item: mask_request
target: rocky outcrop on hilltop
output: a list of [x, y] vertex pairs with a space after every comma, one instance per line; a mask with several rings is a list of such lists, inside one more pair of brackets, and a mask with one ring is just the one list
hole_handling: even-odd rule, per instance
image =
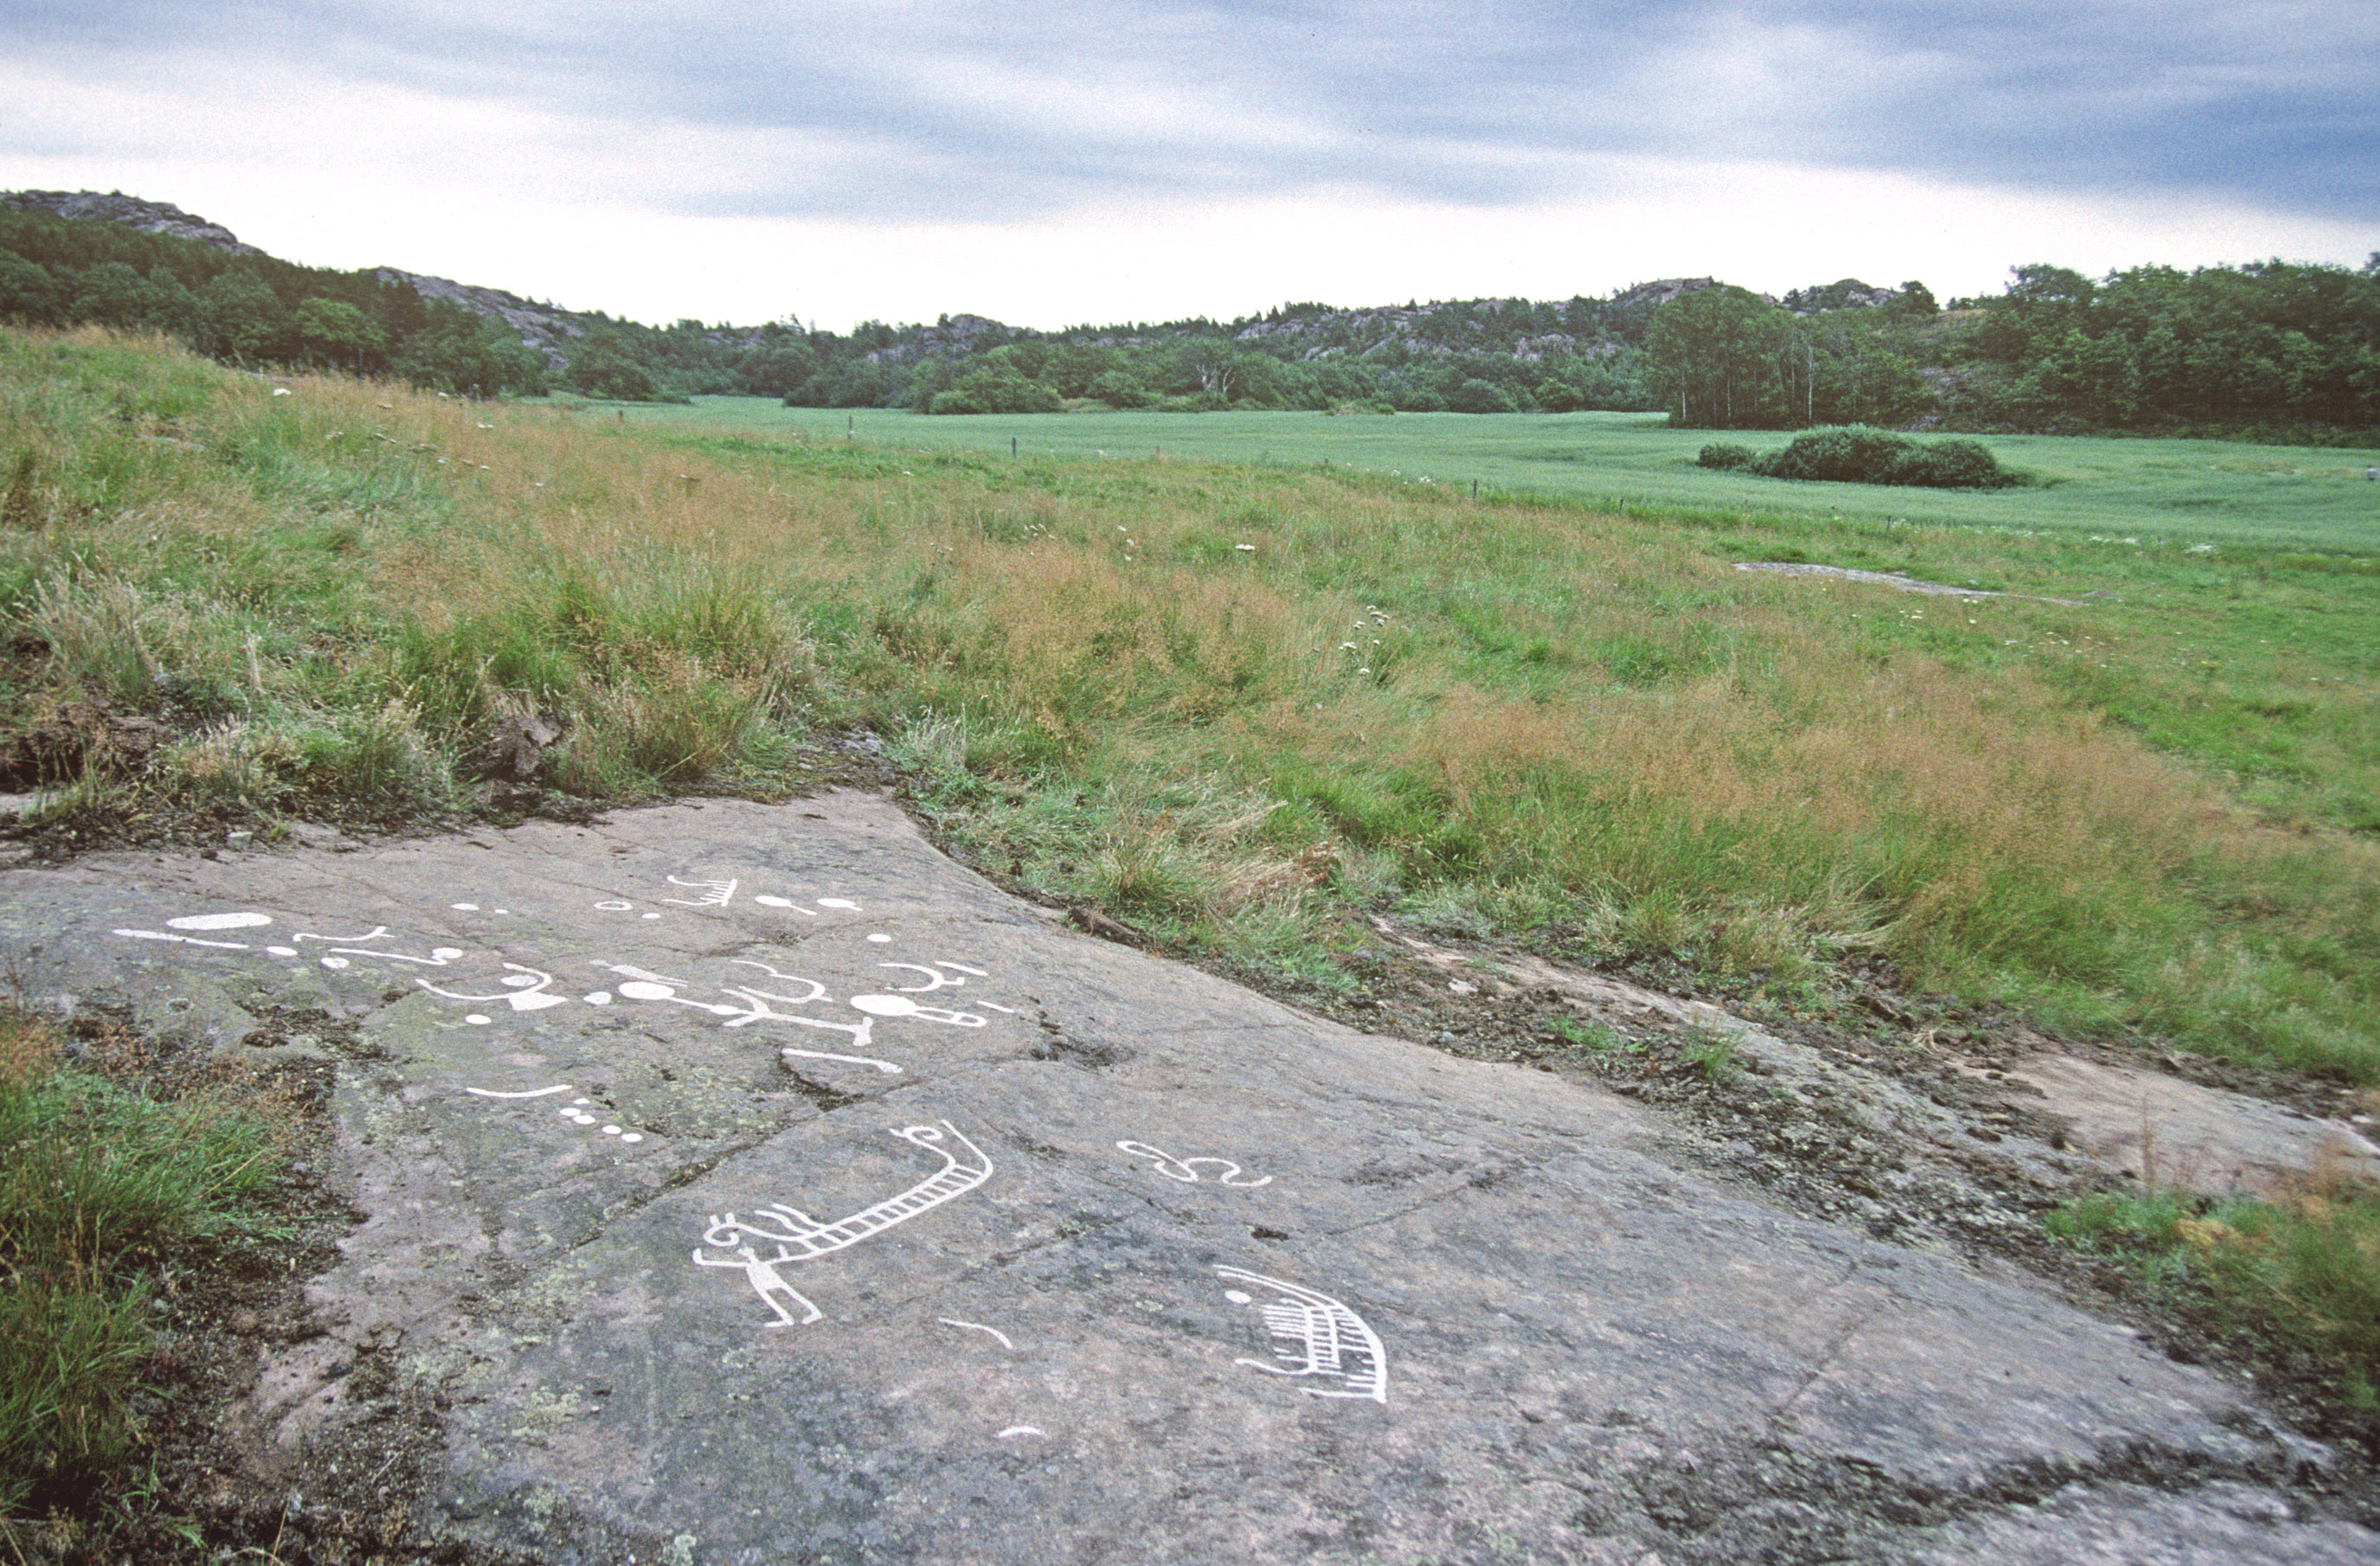
[[410, 285], [423, 298], [443, 300], [500, 322], [518, 334], [524, 345], [542, 353], [552, 369], [562, 368], [573, 345], [585, 335], [585, 329], [569, 312], [549, 304], [534, 302], [504, 289], [456, 283], [453, 280], [383, 267], [374, 273], [383, 283]]
[[69, 220], [113, 222], [143, 232], [198, 241], [236, 255], [262, 254], [257, 248], [240, 241], [230, 230], [168, 203], [153, 201], [115, 192], [22, 190], [0, 194], [0, 209], [44, 212]]

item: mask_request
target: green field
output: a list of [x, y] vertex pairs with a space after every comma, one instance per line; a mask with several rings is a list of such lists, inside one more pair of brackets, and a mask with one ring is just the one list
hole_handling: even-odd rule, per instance
[[1694, 461], [1704, 443], [1720, 438], [1765, 450], [1786, 443], [1789, 433], [1670, 431], [1659, 414], [1330, 416], [1307, 412], [1179, 414], [1110, 412], [1059, 415], [924, 417], [899, 411], [787, 408], [770, 399], [714, 396], [682, 405], [589, 405], [580, 415], [763, 439], [844, 440], [881, 448], [1005, 452], [1063, 457], [1172, 458], [1309, 467], [1324, 464], [1458, 488], [1574, 497], [1597, 504], [1826, 514], [1862, 520], [2099, 535], [2112, 550], [2235, 544], [2355, 554], [2380, 554], [2380, 485], [2363, 480], [2380, 449], [2304, 448], [2212, 441], [1996, 435], [1985, 441], [2005, 464], [2037, 475], [2043, 487], [1982, 493], [1779, 481], [1702, 469]]
[[[906, 766], [911, 801], [972, 861], [1128, 917], [1170, 949], [1331, 993], [1362, 987], [1371, 910], [1591, 962], [1676, 961], [1756, 1010], [1831, 1007], [1838, 959], [1888, 957], [1912, 986], [2054, 1023], [2380, 1082], [2380, 571], [2354, 510], [2380, 498], [2334, 453], [2322, 479], [2279, 472], [2305, 453], [2133, 442], [2017, 443], [2018, 460], [2103, 475], [2044, 490], [1955, 496], [1768, 484], [1688, 467], [1698, 436], [1612, 419], [1055, 416], [1006, 421], [878, 414], [852, 421], [749, 401], [638, 411], [475, 404], [328, 376], [270, 385], [146, 342], [0, 333], [0, 602], [18, 653], [0, 674], [1, 744], [44, 830], [104, 837], [128, 824], [338, 816], [407, 824], [704, 789], [780, 790], [802, 778], [801, 747], [862, 726]], [[1499, 438], [1542, 452], [1568, 438], [1612, 453], [1608, 466], [1543, 462], [1656, 496], [1622, 508], [1469, 483], [1418, 449], [1484, 455]], [[2223, 538], [2091, 523], [2195, 486], [2235, 508]], [[1971, 602], [1737, 567], [1793, 560], [1888, 570], [2007, 594]], [[565, 732], [517, 789], [493, 790], [484, 757], [526, 712]], [[1182, 444], [1233, 436], [1274, 462], [1203, 460]], [[2286, 525], [2282, 492], [2329, 497], [2323, 525]], [[1025, 432], [1081, 439], [1079, 455], [1022, 449]], [[2159, 469], [2216, 451], [2212, 478]], [[1933, 526], [1922, 505], [1974, 513]]]

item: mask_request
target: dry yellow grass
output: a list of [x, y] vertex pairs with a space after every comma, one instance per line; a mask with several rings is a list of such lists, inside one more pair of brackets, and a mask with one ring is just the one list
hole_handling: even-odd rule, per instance
[[[2212, 992], [2233, 998], [2190, 1026], [2240, 1037], [2258, 1014], [2313, 1006], [2335, 1053], [2369, 976], [2284, 975], [2216, 909], [2267, 886], [2289, 930], [2347, 929], [2370, 904], [2304, 891], [2380, 884], [2372, 845], [2337, 833], [2313, 845], [2263, 827], [2212, 783], [2105, 725], [2020, 661], [1985, 656], [2046, 623], [2110, 641], [2078, 612], [2021, 602], [1909, 608], [1888, 593], [1742, 575], [1672, 528], [1310, 474], [1121, 462], [1044, 463], [661, 439], [543, 408], [490, 407], [338, 379], [229, 380], [170, 437], [197, 443], [118, 514], [73, 518], [29, 547], [30, 614], [95, 669], [124, 654], [205, 666], [257, 698], [186, 752], [188, 768], [240, 785], [265, 729], [286, 733], [298, 710], [374, 714], [383, 752], [418, 719], [422, 743], [449, 756], [507, 704], [561, 710], [573, 727], [554, 781], [597, 795], [726, 770], [805, 712], [901, 726], [938, 713], [960, 724], [947, 769], [1030, 780], [1055, 766], [1103, 801], [1087, 843], [1062, 852], [1031, 793], [973, 801], [985, 831], [1035, 868], [1106, 852], [1105, 880], [1208, 917], [1310, 890], [1296, 857], [1321, 841], [1400, 859], [1400, 880], [1497, 888], [1510, 909], [1659, 902], [1664, 929], [1700, 930], [1738, 959], [1877, 940], [1942, 982], [2078, 983], [2175, 1024]], [[1940, 653], [1879, 640], [1876, 620], [1934, 613]], [[336, 525], [335, 590], [307, 576]]]

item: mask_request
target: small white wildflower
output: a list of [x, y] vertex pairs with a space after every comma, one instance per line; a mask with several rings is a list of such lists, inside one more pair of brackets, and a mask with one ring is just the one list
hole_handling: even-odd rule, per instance
[[275, 397], [287, 396], [293, 395], [290, 389], [283, 387], [274, 387], [272, 392], [272, 395]]

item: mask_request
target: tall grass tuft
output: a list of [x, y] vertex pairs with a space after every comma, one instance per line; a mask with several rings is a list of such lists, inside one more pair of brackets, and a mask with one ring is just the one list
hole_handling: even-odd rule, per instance
[[129, 1405], [150, 1342], [148, 1273], [169, 1255], [225, 1235], [248, 1221], [246, 1201], [279, 1170], [278, 1142], [269, 1123], [208, 1099], [164, 1102], [87, 1072], [62, 1068], [48, 1026], [20, 1012], [0, 1009], [0, 1514], [14, 1511], [40, 1487], [70, 1485], [121, 1460], [137, 1432]]

